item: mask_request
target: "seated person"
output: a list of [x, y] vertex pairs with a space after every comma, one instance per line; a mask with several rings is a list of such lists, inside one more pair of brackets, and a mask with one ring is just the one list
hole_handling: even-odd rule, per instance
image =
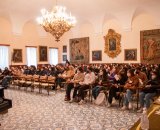
[[116, 72], [117, 71], [115, 65], [111, 70], [109, 74], [108, 75], [108, 80], [110, 80], [110, 82], [114, 82], [115, 78]]
[[109, 91], [108, 102], [108, 107], [111, 107], [112, 103], [112, 100], [113, 98], [118, 99], [119, 97], [120, 96], [116, 93], [124, 91], [123, 90], [123, 88], [119, 85], [125, 85], [125, 84], [127, 80], [127, 76], [125, 72], [123, 71], [122, 71], [118, 73], [115, 77], [116, 80], [114, 84], [110, 87]]
[[[77, 67], [77, 72], [74, 76], [72, 80], [68, 81], [68, 84], [66, 90], [65, 101], [70, 101], [71, 98], [70, 97], [71, 90], [75, 87], [76, 87], [79, 82], [83, 82], [84, 78], [85, 74], [84, 76], [83, 70], [80, 66], [78, 69]], [[73, 97], [72, 101], [73, 101], [77, 100], [75, 98], [76, 94], [74, 93], [73, 92]]]
[[74, 67], [72, 65], [68, 65], [70, 66], [66, 68], [66, 72], [65, 70], [62, 74], [58, 74], [56, 81], [56, 85], [58, 88], [59, 90], [62, 86], [62, 82], [66, 82], [66, 81], [71, 79], [74, 75], [75, 74]]
[[151, 74], [151, 78], [147, 83], [144, 88], [143, 87], [139, 95], [140, 105], [140, 110], [138, 110], [138, 112], [142, 112], [143, 111], [143, 107], [147, 108], [147, 110], [150, 106], [150, 101], [156, 94], [156, 87], [160, 84], [157, 72], [153, 71]]
[[79, 96], [81, 100], [80, 99], [79, 105], [81, 105], [85, 103], [84, 101], [85, 95], [85, 91], [84, 93], [85, 90], [90, 88], [90, 86], [88, 85], [95, 83], [96, 77], [94, 73], [93, 71], [92, 73], [92, 68], [90, 68], [92, 67], [88, 68], [88, 70], [85, 76], [84, 81], [79, 83], [80, 85], [78, 93], [78, 97]]
[[122, 110], [126, 110], [127, 108], [132, 109], [132, 102], [131, 104], [132, 100], [132, 94], [136, 93], [136, 90], [139, 84], [139, 79], [138, 78], [134, 73], [135, 70], [131, 69], [127, 71], [128, 80], [127, 81], [124, 87], [125, 90], [126, 88], [126, 93], [124, 97], [124, 107], [123, 105]]
[[140, 67], [136, 68], [136, 69], [135, 73], [139, 79], [139, 82], [141, 86], [145, 85], [146, 84], [148, 80], [147, 75], [143, 72], [142, 72]]
[[100, 91], [105, 89], [103, 85], [103, 83], [109, 82], [108, 81], [108, 75], [105, 69], [101, 69], [98, 75], [98, 84], [96, 85], [97, 86], [92, 89], [92, 94], [94, 98], [95, 100], [99, 94]]

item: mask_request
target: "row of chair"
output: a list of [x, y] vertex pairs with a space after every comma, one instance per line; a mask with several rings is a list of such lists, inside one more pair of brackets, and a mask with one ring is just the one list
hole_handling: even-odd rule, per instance
[[49, 96], [49, 92], [51, 89], [51, 87], [55, 85], [55, 77], [51, 76], [47, 76], [31, 75], [23, 75], [19, 76], [14, 76], [12, 82], [12, 83], [14, 86], [18, 86], [19, 90], [21, 87], [25, 87], [27, 91], [28, 86], [29, 87], [31, 88], [31, 92], [33, 92], [35, 88], [38, 88], [39, 89], [39, 93], [42, 93], [42, 90], [43, 88], [47, 90]]

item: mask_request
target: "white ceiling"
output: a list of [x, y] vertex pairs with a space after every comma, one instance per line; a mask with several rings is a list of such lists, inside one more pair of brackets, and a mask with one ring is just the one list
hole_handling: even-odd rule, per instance
[[[124, 23], [124, 26], [130, 26], [132, 20], [135, 15], [142, 11], [149, 13], [153, 15], [158, 19], [160, 19], [160, 0], [58, 0], [58, 5], [63, 5], [67, 7], [67, 11], [72, 13], [77, 19], [79, 23], [86, 21], [90, 22], [94, 25], [97, 25], [97, 21], [99, 23], [103, 23], [105, 19], [106, 20], [111, 18], [115, 18], [118, 19], [122, 24], [124, 21], [128, 21], [128, 24]], [[22, 27], [24, 23], [31, 20], [35, 20], [37, 16], [41, 15], [39, 11], [43, 8], [46, 8], [49, 12], [52, 8], [52, 7], [56, 5], [56, 0], [4, 0], [0, 0], [0, 16], [1, 16], [5, 17], [11, 21], [14, 27], [12, 28], [17, 28], [17, 21]], [[160, 20], [157, 21], [160, 22]]]

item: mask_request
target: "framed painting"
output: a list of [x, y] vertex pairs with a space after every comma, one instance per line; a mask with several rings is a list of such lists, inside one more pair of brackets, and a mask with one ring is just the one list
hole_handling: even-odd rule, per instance
[[117, 33], [112, 29], [110, 29], [109, 28], [108, 33], [105, 37], [104, 35], [105, 45], [105, 51], [104, 51], [109, 57], [114, 58], [118, 56], [121, 52], [121, 42], [120, 44], [121, 39], [121, 35]]
[[98, 51], [92, 51], [92, 61], [102, 61], [102, 51], [100, 50], [96, 50]]
[[124, 52], [124, 58], [125, 56], [124, 60], [127, 61], [137, 61], [137, 49], [125, 49]]
[[63, 53], [67, 53], [67, 46], [65, 44], [63, 47]]
[[160, 64], [160, 29], [156, 29], [152, 30], [148, 30], [142, 31], [140, 33], [140, 46], [141, 62], [143, 63], [156, 64]]
[[40, 62], [44, 62], [48, 60], [47, 50], [47, 46], [39, 46], [39, 60]]
[[89, 62], [89, 37], [83, 37], [85, 38], [80, 38], [70, 39], [70, 61], [71, 63], [82, 64], [88, 64]]
[[21, 63], [22, 61], [22, 49], [13, 49], [12, 60], [14, 63]]
[[63, 61], [66, 61], [67, 59], [67, 55], [63, 55]]

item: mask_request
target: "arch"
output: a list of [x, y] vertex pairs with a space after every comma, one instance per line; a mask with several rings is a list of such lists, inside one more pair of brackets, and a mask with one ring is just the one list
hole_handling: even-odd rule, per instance
[[34, 20], [30, 19], [31, 20], [26, 21], [23, 26], [22, 29], [22, 34], [29, 37], [38, 37], [39, 36], [38, 32], [37, 27], [38, 26]]
[[105, 36], [108, 31], [106, 30], [110, 29], [113, 29], [117, 32], [121, 32], [122, 28], [122, 26], [117, 17], [113, 15], [109, 14], [106, 14], [104, 17], [102, 25], [103, 29], [103, 33]]
[[[145, 21], [145, 23], [154, 22], [152, 23], [156, 24], [156, 19], [154, 15], [152, 15], [152, 13], [144, 8], [143, 7], [139, 7], [137, 8], [136, 8], [134, 12], [132, 17], [131, 26], [133, 27], [135, 23], [135, 20], [139, 17], [141, 17], [141, 15], [144, 15], [150, 17], [149, 21], [147, 21], [149, 20]], [[144, 20], [142, 21], [144, 22]], [[143, 17], [144, 17], [145, 16], [143, 16]]]
[[0, 16], [0, 29], [1, 27], [0, 31], [1, 29], [0, 33], [3, 34], [10, 34], [11, 36], [12, 30], [12, 23], [10, 19], [9, 15], [5, 17], [4, 18], [1, 14]]
[[95, 29], [93, 23], [88, 20], [83, 20], [79, 25], [79, 33], [81, 36], [85, 36], [92, 35], [95, 31]]
[[118, 18], [114, 15], [106, 13], [103, 18], [102, 23], [102, 27], [104, 27], [105, 23], [110, 20], [113, 20], [114, 19], [118, 21]]

